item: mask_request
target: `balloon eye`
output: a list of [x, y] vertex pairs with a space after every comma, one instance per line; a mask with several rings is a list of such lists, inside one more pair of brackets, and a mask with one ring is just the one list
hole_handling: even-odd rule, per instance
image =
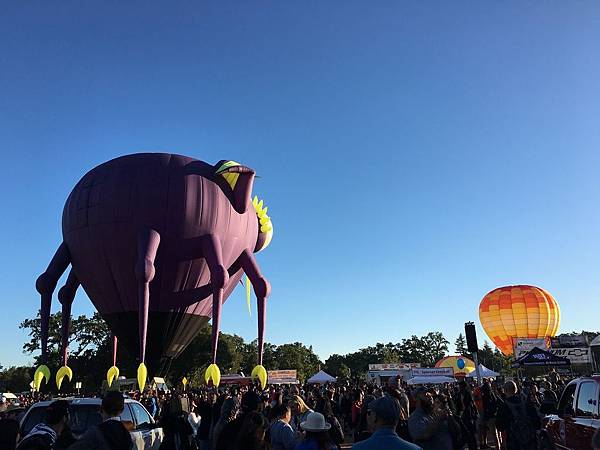
[[457, 360], [457, 365], [459, 369], [463, 369], [465, 366], [465, 361], [461, 358]]

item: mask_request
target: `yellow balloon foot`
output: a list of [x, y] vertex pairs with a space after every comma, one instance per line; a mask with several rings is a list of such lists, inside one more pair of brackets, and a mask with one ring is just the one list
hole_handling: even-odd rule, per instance
[[206, 369], [205, 374], [205, 381], [207, 385], [211, 379], [213, 384], [217, 388], [218, 387], [220, 383], [221, 376], [219, 367], [215, 364], [212, 364]]
[[146, 384], [147, 376], [147, 369], [144, 363], [143, 362], [138, 366], [137, 377], [138, 385], [141, 393], [144, 389]]
[[63, 366], [57, 371], [56, 376], [56, 383], [58, 390], [60, 390], [62, 382], [65, 376], [68, 377], [69, 381], [73, 380], [72, 379], [73, 373], [71, 368], [67, 366]]
[[262, 389], [266, 388], [267, 380], [267, 372], [265, 368], [261, 365], [257, 365], [253, 370], [251, 374], [252, 379], [253, 378], [258, 378], [261, 384]]
[[107, 379], [108, 387], [110, 388], [112, 384], [113, 380], [119, 377], [119, 370], [116, 366], [112, 366], [107, 372]]
[[45, 365], [40, 365], [36, 370], [34, 374], [34, 387], [36, 391], [39, 391], [41, 386], [42, 380], [45, 379], [45, 382], [48, 383], [50, 379], [50, 372], [49, 368]]

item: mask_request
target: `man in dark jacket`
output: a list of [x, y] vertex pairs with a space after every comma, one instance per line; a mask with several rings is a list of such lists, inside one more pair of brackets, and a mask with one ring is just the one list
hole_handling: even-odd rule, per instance
[[69, 405], [67, 401], [63, 400], [56, 400], [47, 407], [44, 413], [44, 421], [36, 425], [20, 443], [17, 447], [18, 450], [45, 450], [63, 448], [59, 442], [61, 435], [68, 429], [67, 425], [69, 417]]
[[120, 420], [120, 416], [124, 409], [124, 399], [122, 393], [115, 391], [110, 391], [103, 397], [101, 408], [101, 413], [104, 420], [101, 424], [90, 428], [76, 443], [69, 447], [69, 450], [130, 450], [132, 447], [131, 435], [124, 425]]
[[537, 447], [536, 431], [541, 428], [541, 422], [537, 413], [533, 405], [519, 396], [517, 386], [513, 381], [507, 381], [504, 386], [505, 400], [500, 406], [497, 413], [496, 423], [498, 430], [506, 432], [506, 450], [535, 450]]

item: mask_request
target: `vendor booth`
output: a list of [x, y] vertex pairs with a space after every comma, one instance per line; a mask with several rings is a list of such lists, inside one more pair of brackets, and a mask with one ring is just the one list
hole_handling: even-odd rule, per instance
[[306, 381], [310, 384], [323, 384], [331, 382], [336, 382], [336, 378], [332, 376], [321, 370], [316, 374], [314, 375]]
[[571, 364], [569, 359], [557, 356], [548, 351], [543, 350], [538, 347], [534, 347], [533, 349], [520, 358], [515, 361], [512, 366], [514, 368], [539, 367], [545, 367], [543, 366], [551, 367], [570, 366]]
[[[486, 367], [482, 364], [480, 364], [479, 367], [479, 371], [481, 378], [494, 378], [500, 375], [499, 373], [492, 370]], [[478, 371], [474, 370], [467, 375], [467, 378], [477, 378], [477, 372]]]

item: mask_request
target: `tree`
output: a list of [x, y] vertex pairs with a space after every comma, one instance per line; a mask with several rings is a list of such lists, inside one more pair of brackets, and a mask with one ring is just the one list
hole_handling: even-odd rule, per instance
[[[96, 311], [91, 318], [82, 315], [70, 321], [68, 344], [69, 350], [69, 357], [77, 357], [83, 354], [87, 350], [91, 348], [97, 348], [101, 345], [109, 341], [110, 333], [110, 329], [106, 323]], [[48, 341], [48, 360], [50, 364], [60, 364], [61, 326], [62, 316], [61, 311], [50, 315]], [[41, 320], [38, 312], [36, 319], [26, 319], [19, 324], [19, 328], [29, 330], [28, 333], [30, 340], [23, 345], [23, 352], [29, 354], [41, 349]]]
[[469, 356], [469, 352], [467, 346], [466, 340], [462, 333], [461, 332], [455, 342], [455, 349], [457, 354], [464, 356]]
[[349, 367], [346, 364], [346, 357], [338, 354], [332, 354], [325, 362], [325, 371], [330, 374], [337, 377], [341, 377], [342, 376], [341, 372], [345, 369], [344, 368], [350, 371]]
[[[63, 382], [63, 391], [68, 391], [76, 381], [81, 381], [84, 389], [96, 390], [100, 387], [107, 370], [112, 364], [112, 344], [108, 326], [97, 312], [91, 317], [82, 315], [72, 320], [70, 324], [68, 365], [73, 369], [74, 379], [69, 382], [67, 378]], [[58, 312], [50, 316], [49, 328], [47, 364], [54, 373], [62, 364], [60, 353], [62, 313]], [[26, 319], [19, 324], [20, 329], [28, 330], [30, 340], [23, 345], [24, 354], [40, 350], [41, 323], [39, 315], [34, 319]], [[136, 374], [135, 359], [130, 357], [125, 348], [119, 346], [119, 366], [122, 374]], [[43, 389], [52, 391], [56, 389], [55, 384], [52, 382], [47, 385], [43, 385]], [[35, 366], [39, 366], [41, 355], [35, 357]]]
[[31, 390], [29, 384], [33, 378], [33, 368], [22, 366], [20, 367], [12, 366], [1, 371], [0, 372], [0, 392], [22, 392]]
[[303, 344], [299, 342], [288, 344], [284, 344], [277, 347], [275, 351], [275, 357], [280, 369], [293, 369], [297, 370], [298, 379], [303, 382], [318, 371], [322, 363], [317, 355], [313, 351], [312, 346], [307, 347]]

